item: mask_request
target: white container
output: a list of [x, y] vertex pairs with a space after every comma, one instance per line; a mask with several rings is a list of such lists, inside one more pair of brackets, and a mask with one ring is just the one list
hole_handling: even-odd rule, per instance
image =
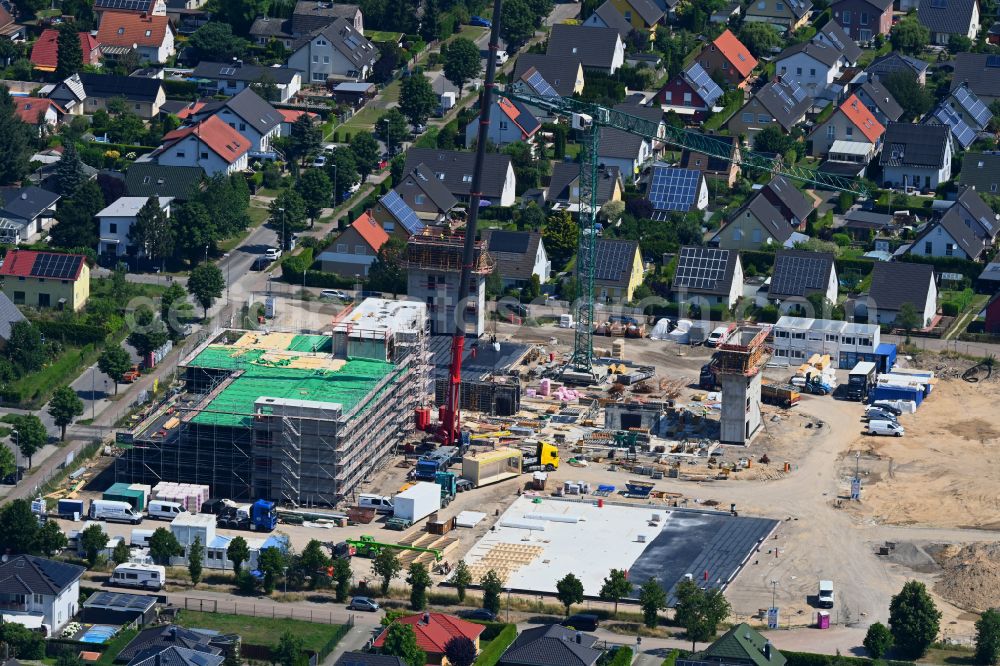
[[438, 484], [429, 482], [421, 482], [412, 486], [403, 492], [396, 495], [393, 499], [393, 516], [415, 523], [440, 509], [441, 489]]

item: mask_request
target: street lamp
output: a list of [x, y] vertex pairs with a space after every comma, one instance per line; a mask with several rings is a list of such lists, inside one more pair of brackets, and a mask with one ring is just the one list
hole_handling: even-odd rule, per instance
[[19, 447], [19, 433], [17, 429], [12, 429], [11, 433], [14, 438], [15, 452], [14, 450], [15, 458], [15, 475], [19, 466], [19, 458], [21, 454]]
[[92, 412], [91, 421], [95, 420], [96, 398], [96, 369], [97, 371], [96, 365], [92, 367], [91, 377], [92, 379], [91, 404]]
[[506, 621], [509, 625], [510, 616], [509, 618], [510, 606], [510, 600], [511, 588], [507, 587], [506, 590], [507, 595], [506, 614]]
[[391, 142], [389, 126], [389, 118], [387, 117], [383, 119], [385, 124], [387, 153], [391, 155]]
[[777, 580], [773, 580], [771, 581], [772, 589], [772, 601], [771, 608], [775, 608], [775, 600]]
[[280, 245], [283, 252], [285, 248], [285, 210], [282, 206], [277, 209], [281, 212], [282, 222], [282, 229], [281, 236], [279, 240]]

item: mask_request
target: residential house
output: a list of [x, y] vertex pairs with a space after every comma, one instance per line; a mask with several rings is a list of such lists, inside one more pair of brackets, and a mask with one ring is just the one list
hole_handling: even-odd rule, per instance
[[98, 17], [103, 17], [104, 12], [113, 11], [130, 13], [139, 15], [156, 16], [166, 16], [166, 4], [165, 0], [137, 0], [134, 2], [122, 2], [122, 0], [95, 0], [94, 5], [94, 10]]
[[125, 666], [221, 666], [227, 658], [221, 654], [214, 655], [174, 645], [153, 654], [140, 653]]
[[989, 293], [993, 293], [1000, 292], [1000, 259], [995, 259], [985, 266], [975, 282], [976, 289], [982, 292]]
[[15, 112], [22, 122], [32, 126], [37, 126], [40, 131], [43, 126], [52, 128], [61, 123], [66, 111], [56, 102], [50, 99], [37, 97], [13, 97]]
[[[59, 29], [48, 28], [44, 30], [34, 44], [30, 56], [30, 60], [35, 70], [43, 72], [55, 72], [57, 66]], [[78, 32], [84, 65], [99, 66], [101, 56], [100, 45], [96, 38], [88, 32]]]
[[211, 656], [222, 656], [223, 651], [218, 645], [228, 643], [226, 636], [214, 635], [191, 630], [174, 624], [166, 624], [143, 629], [127, 644], [114, 660], [117, 664], [130, 664], [133, 660], [159, 654], [174, 647], [178, 647]]
[[741, 2], [735, 0], [728, 3], [720, 9], [713, 12], [710, 17], [710, 22], [715, 23], [728, 24], [729, 22], [742, 16], [743, 6]]
[[745, 135], [751, 143], [756, 134], [768, 126], [774, 124], [787, 134], [797, 125], [804, 121], [806, 113], [812, 105], [813, 100], [803, 88], [793, 81], [781, 76], [776, 76], [756, 92], [729, 120], [726, 125], [730, 133], [735, 136]]
[[730, 30], [727, 29], [714, 40], [703, 47], [696, 60], [710, 75], [715, 76], [718, 72], [729, 83], [740, 88], [745, 88], [749, 83], [750, 76], [757, 62], [746, 47], [742, 44]]
[[395, 186], [394, 190], [408, 207], [422, 220], [428, 224], [438, 224], [445, 221], [449, 213], [458, 203], [457, 199], [433, 173], [427, 165], [421, 163], [404, 173], [400, 183]]
[[374, 261], [380, 248], [389, 240], [389, 235], [378, 222], [366, 211], [360, 215], [356, 220], [335, 239], [331, 245], [317, 257], [322, 271], [348, 277], [367, 277], [370, 266]]
[[956, 55], [954, 61], [954, 70], [950, 87], [953, 91], [964, 86], [974, 93], [984, 103], [988, 105], [995, 101], [1000, 100], [1000, 59], [988, 53], [969, 53], [963, 52]]
[[733, 159], [729, 160], [688, 149], [683, 150], [679, 165], [684, 168], [701, 170], [708, 181], [716, 181], [723, 186], [733, 188], [740, 173], [740, 168], [738, 162], [741, 156], [740, 143], [737, 136], [718, 135], [713, 137], [718, 142], [725, 145], [727, 152], [732, 155]]
[[869, 243], [873, 235], [886, 234], [892, 234], [893, 219], [891, 215], [856, 209], [852, 209], [842, 216], [843, 221], [840, 229], [849, 234], [857, 241], [864, 243]]
[[595, 27], [612, 28], [617, 31], [622, 40], [626, 40], [634, 28], [631, 23], [620, 13], [611, 0], [605, 0], [582, 25], [588, 27]]
[[552, 624], [528, 628], [521, 631], [497, 662], [497, 666], [595, 666], [603, 653], [597, 645], [597, 638], [557, 624]]
[[931, 43], [941, 45], [947, 45], [951, 36], [966, 37], [971, 40], [976, 39], [980, 26], [980, 13], [978, 0], [920, 0], [917, 9], [917, 17], [920, 23], [930, 30]]
[[[892, 324], [904, 304], [912, 305], [920, 317], [919, 329], [931, 325], [937, 311], [937, 288], [933, 266], [929, 264], [902, 262], [876, 262], [871, 275], [871, 282], [867, 302], [864, 298], [858, 303], [864, 303], [870, 321], [871, 314], [875, 314], [877, 323], [882, 324]], [[865, 317], [864, 312], [860, 313], [856, 305], [855, 316]]]
[[745, 623], [740, 623], [731, 628], [703, 651], [692, 656], [690, 666], [704, 666], [708, 664], [723, 664], [735, 666], [785, 666], [786, 659], [777, 648], [773, 647], [769, 640]]
[[51, 628], [51, 635], [58, 635], [66, 625], [77, 613], [80, 590], [79, 581], [85, 571], [85, 567], [29, 555], [22, 554], [12, 556], [0, 565], [0, 600], [6, 622], [29, 625], [31, 617], [40, 618], [41, 622]]
[[909, 248], [909, 253], [919, 256], [938, 257], [956, 257], [973, 261], [980, 260], [988, 247], [987, 243], [966, 222], [958, 206], [952, 206], [939, 218], [924, 225]]
[[989, 109], [964, 83], [950, 92], [929, 115], [925, 123], [947, 125], [951, 130], [955, 146], [965, 150], [974, 142], [981, 132], [985, 132], [993, 116]]
[[[3, 293], [15, 304], [41, 308], [53, 307], [75, 311], [82, 309], [89, 297], [90, 283], [90, 270], [83, 255], [58, 253], [16, 249], [8, 252], [0, 269], [0, 281]], [[77, 597], [73, 595], [74, 605]]]
[[249, 30], [249, 36], [256, 45], [265, 47], [273, 40], [281, 44], [286, 50], [290, 50], [296, 38], [291, 32], [291, 19], [283, 19], [264, 16], [256, 18]]
[[879, 123], [886, 127], [890, 123], [897, 122], [903, 113], [903, 109], [892, 95], [878, 79], [871, 79], [855, 89], [854, 93], [861, 102], [874, 116]]
[[[600, 164], [606, 167], [617, 167], [621, 173], [624, 180], [630, 179], [634, 183], [643, 164], [661, 152], [664, 144], [616, 128], [608, 127], [600, 127], [598, 157]], [[653, 107], [646, 107], [628, 103], [615, 105], [614, 109], [658, 124], [657, 136], [666, 136], [666, 126], [663, 120], [663, 113], [659, 106]]]
[[250, 157], [259, 158], [272, 158], [276, 156], [272, 143], [280, 134], [282, 115], [252, 89], [246, 87], [244, 90], [224, 101], [195, 102], [189, 108], [189, 112], [180, 116], [192, 123], [199, 123], [211, 117], [218, 118], [238, 132], [250, 142]]
[[870, 43], [876, 34], [881, 34], [887, 37], [892, 27], [892, 18], [893, 4], [892, 0], [839, 0], [830, 6], [834, 21], [843, 27], [852, 40], [864, 43]]
[[819, 204], [819, 200], [808, 192], [796, 188], [788, 179], [781, 175], [775, 175], [769, 182], [760, 189], [756, 196], [763, 196], [777, 209], [781, 212], [784, 218], [794, 230], [804, 231], [809, 217]]
[[154, 196], [171, 198], [180, 201], [186, 201], [194, 196], [199, 190], [205, 175], [204, 169], [199, 166], [173, 166], [161, 165], [154, 162], [134, 162], [125, 172], [125, 195], [132, 197], [149, 197]]
[[103, 47], [118, 47], [134, 49], [140, 61], [161, 64], [166, 62], [175, 52], [174, 30], [166, 16], [136, 14], [128, 12], [105, 11], [102, 16], [97, 36], [98, 43]]
[[[137, 245], [132, 238], [131, 230], [137, 219], [139, 213], [151, 197], [131, 196], [123, 196], [96, 214], [99, 227], [99, 239], [98, 254], [114, 258], [127, 256], [134, 257], [145, 257], [145, 249]], [[172, 199], [168, 197], [156, 197], [160, 210], [169, 218], [171, 214]]]
[[[859, 362], [866, 361], [884, 365], [887, 354], [881, 349], [879, 325], [871, 323], [859, 323], [808, 317], [786, 316], [780, 316], [773, 329], [774, 362], [781, 364], [799, 365], [814, 354], [829, 355], [834, 368], [850, 370]], [[743, 663], [732, 658], [724, 663]], [[716, 651], [715, 658], [721, 657], [721, 651]], [[738, 647], [730, 642], [729, 648], [734, 649]], [[779, 663], [785, 664], [783, 655]]]
[[[531, 142], [541, 126], [541, 122], [526, 105], [519, 101], [498, 97], [493, 100], [491, 121], [487, 129], [487, 136], [489, 141], [496, 146], [503, 146], [511, 143], [522, 142]], [[478, 139], [479, 125], [478, 116], [465, 127], [465, 146], [472, 147]]]
[[793, 32], [807, 23], [812, 9], [812, 0], [753, 0], [746, 9], [744, 20], [750, 22], [759, 22], [768, 24], [783, 32]]
[[[585, 82], [582, 62], [579, 57], [566, 57], [544, 54], [524, 53], [519, 55], [515, 64], [513, 79], [528, 82], [536, 71], [560, 97], [569, 97], [583, 92]], [[532, 88], [535, 93], [542, 94], [542, 90]]]
[[819, 28], [812, 41], [833, 47], [840, 52], [847, 67], [855, 67], [863, 52], [853, 39], [837, 21], [827, 21], [823, 27]]
[[675, 299], [689, 304], [702, 304], [709, 305], [723, 304], [728, 308], [733, 308], [743, 293], [744, 283], [743, 270], [738, 251], [734, 250], [695, 246], [684, 246], [679, 249], [676, 271], [670, 288]]
[[[471, 152], [416, 148], [411, 148], [406, 153], [404, 173], [410, 172], [423, 163], [458, 201], [469, 202], [475, 154]], [[481, 192], [483, 200], [500, 207], [508, 207], [514, 205], [516, 180], [509, 155], [495, 153], [488, 153], [485, 157], [481, 179]]]
[[632, 240], [598, 238], [596, 242], [595, 257], [594, 294], [602, 302], [626, 302], [632, 300], [635, 290], [643, 282], [644, 268], [638, 241]]
[[[926, 85], [926, 76], [929, 65], [922, 60], [893, 51], [883, 56], [878, 57], [865, 69], [870, 79], [884, 79], [897, 72], [904, 72], [912, 75], [920, 85]], [[962, 60], [963, 56], [973, 54], [958, 54], [956, 66], [957, 73], [958, 61]]]
[[347, 21], [360, 34], [364, 34], [363, 13], [358, 5], [327, 2], [316, 0], [300, 0], [296, 3], [291, 19], [259, 17], [253, 23], [249, 31], [251, 39], [259, 46], [266, 46], [271, 39], [281, 42], [286, 49], [290, 49], [294, 39], [325, 28], [339, 19]]
[[690, 212], [696, 210], [704, 210], [708, 205], [708, 190], [704, 175], [701, 170], [672, 167], [664, 163], [657, 163], [653, 165], [649, 181], [647, 197], [653, 208], [652, 219], [662, 221], [669, 220], [672, 212]]
[[288, 67], [303, 72], [307, 82], [324, 84], [330, 80], [344, 80], [361, 81], [368, 77], [379, 54], [373, 44], [344, 19], [339, 18], [325, 27], [296, 39], [291, 48], [292, 54], [288, 59]]
[[[479, 650], [479, 638], [485, 627], [451, 615], [426, 611], [418, 614], [399, 618], [394, 622], [411, 626], [416, 636], [417, 646], [425, 653], [428, 664], [447, 664], [445, 653], [445, 644], [454, 637], [465, 637], [474, 643], [477, 654]], [[387, 626], [373, 641], [373, 648], [382, 649], [389, 630]]]
[[15, 19], [9, 10], [10, 5], [6, 6], [0, 5], [0, 38], [2, 38], [15, 43], [24, 42], [26, 38], [26, 29], [23, 25], [16, 23]]
[[973, 187], [976, 191], [989, 193], [995, 195], [1000, 191], [1000, 152], [987, 152], [983, 153], [967, 153], [963, 159], [963, 167], [959, 177], [962, 184]]
[[665, 83], [657, 93], [655, 99], [662, 107], [663, 111], [673, 111], [689, 120], [700, 121], [705, 119], [724, 93], [698, 62], [692, 62], [687, 68]]
[[[287, 67], [266, 67], [246, 64], [241, 60], [236, 60], [230, 63], [222, 63], [203, 61], [196, 66], [192, 74], [193, 78], [199, 81], [199, 88], [202, 94], [218, 94], [233, 95], [249, 87], [265, 85], [269, 88], [272, 84], [277, 97], [267, 101], [273, 102], [286, 103], [301, 90], [302, 82], [300, 72]], [[257, 91], [264, 97], [264, 91]]]
[[792, 46], [784, 50], [775, 60], [775, 75], [799, 85], [809, 96], [835, 100], [835, 93], [832, 89], [834, 83], [840, 76], [845, 62], [840, 50], [821, 42], [809, 41]]
[[771, 280], [768, 290], [768, 300], [782, 304], [797, 302], [804, 305], [807, 297], [816, 294], [821, 294], [826, 301], [836, 305], [839, 287], [833, 253], [786, 249], [776, 252]]
[[371, 100], [378, 94], [378, 87], [376, 84], [367, 82], [344, 82], [334, 85], [331, 91], [333, 100], [339, 104], [349, 104], [356, 109], [358, 109]]
[[[580, 164], [576, 162], [554, 162], [552, 166], [552, 172], [545, 196], [545, 202], [551, 204], [554, 210], [567, 210], [574, 214], [580, 211]], [[596, 192], [597, 205], [600, 210], [608, 201], [622, 201], [624, 186], [619, 168], [612, 166], [600, 166], [598, 173], [598, 182]]]
[[819, 123], [810, 136], [812, 144], [812, 156], [829, 156], [833, 159], [848, 158], [841, 160], [867, 164], [875, 155], [881, 145], [885, 129], [853, 93], [833, 113], [825, 122]]
[[635, 31], [645, 32], [651, 37], [655, 37], [656, 26], [665, 20], [665, 10], [653, 0], [609, 0]]
[[955, 212], [968, 228], [988, 246], [992, 246], [995, 242], [1000, 231], [1000, 214], [995, 213], [989, 205], [985, 203], [974, 188], [963, 186], [958, 189], [958, 195], [954, 203], [949, 207], [947, 212]]
[[790, 220], [764, 196], [754, 195], [746, 204], [736, 211], [730, 219], [710, 240], [710, 245], [724, 249], [739, 250], [755, 250], [768, 246], [781, 247], [791, 243], [793, 236], [793, 228]]
[[285, 109], [277, 109], [282, 119], [280, 130], [280, 137], [287, 137], [291, 135], [291, 129], [295, 122], [303, 115], [307, 115], [314, 123], [319, 121], [318, 113], [301, 110]]
[[524, 232], [487, 229], [482, 232], [482, 238], [488, 251], [496, 263], [495, 272], [500, 276], [503, 289], [513, 288], [520, 289], [530, 284], [533, 275], [543, 284], [549, 280], [551, 273], [551, 262], [547, 256], [541, 234], [537, 232]]
[[890, 123], [885, 133], [883, 150], [879, 162], [882, 169], [881, 182], [889, 187], [907, 189], [932, 190], [951, 179], [953, 146], [951, 133], [948, 127], [943, 125], [918, 125], [906, 123]]
[[3, 231], [6, 241], [14, 244], [36, 240], [38, 236], [49, 229], [53, 225], [59, 194], [31, 185], [21, 187], [13, 186], [0, 188], [0, 218], [8, 221]]
[[217, 116], [212, 116], [203, 121], [174, 130], [166, 134], [160, 147], [150, 155], [159, 165], [201, 167], [209, 177], [219, 173], [228, 174], [244, 171], [248, 165], [249, 141]]
[[0, 339], [5, 342], [10, 340], [13, 325], [21, 321], [26, 321], [26, 319], [20, 311], [4, 293], [0, 290]]
[[407, 663], [400, 657], [375, 653], [363, 652], [344, 652], [337, 660], [333, 666], [407, 666]]
[[85, 113], [90, 115], [101, 109], [106, 109], [109, 101], [116, 99], [124, 99], [128, 109], [144, 119], [149, 120], [158, 115], [166, 97], [161, 80], [153, 78], [84, 73], [78, 73], [57, 84], [47, 97], [57, 102], [70, 114], [77, 115]]
[[586, 27], [581, 25], [555, 24], [551, 29], [546, 54], [562, 58], [579, 59], [584, 69], [592, 69], [610, 74], [614, 73], [624, 64], [625, 52], [624, 42], [615, 28]]
[[404, 242], [412, 236], [423, 233], [426, 226], [395, 190], [391, 190], [377, 200], [379, 201], [367, 212], [383, 229], [388, 235]]

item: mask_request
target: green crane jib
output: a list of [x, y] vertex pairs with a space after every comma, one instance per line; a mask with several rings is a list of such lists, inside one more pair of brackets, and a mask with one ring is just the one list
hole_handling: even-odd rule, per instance
[[594, 285], [596, 250], [596, 220], [598, 208], [596, 197], [599, 172], [598, 153], [601, 127], [609, 127], [725, 160], [746, 168], [761, 170], [825, 188], [852, 193], [862, 198], [868, 198], [868, 190], [857, 181], [792, 165], [749, 151], [736, 152], [734, 147], [714, 137], [682, 128], [667, 125], [664, 132], [660, 123], [637, 117], [624, 112], [569, 98], [546, 96], [525, 92], [522, 86], [515, 84], [516, 88], [496, 89], [498, 95], [554, 114], [571, 118], [572, 127], [583, 132], [580, 179], [579, 184], [580, 232], [577, 256], [577, 299], [573, 354], [561, 374], [571, 371], [582, 376], [593, 377]]
[[443, 551], [436, 548], [429, 548], [399, 544], [379, 542], [373, 537], [368, 535], [363, 535], [358, 539], [347, 539], [346, 543], [356, 548], [358, 555], [369, 557], [375, 557], [383, 549], [387, 548], [401, 550], [406, 550], [424, 553], [428, 553], [434, 556], [436, 562], [443, 560]]

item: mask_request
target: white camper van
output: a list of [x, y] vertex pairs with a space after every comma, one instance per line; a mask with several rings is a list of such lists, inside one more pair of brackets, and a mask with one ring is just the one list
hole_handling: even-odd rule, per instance
[[130, 562], [118, 565], [114, 570], [109, 582], [111, 585], [157, 591], [161, 590], [165, 584], [165, 566]]
[[103, 520], [109, 522], [122, 522], [134, 524], [139, 524], [143, 519], [143, 515], [132, 507], [128, 502], [105, 500], [93, 500], [90, 506], [89, 517], [96, 520]]

